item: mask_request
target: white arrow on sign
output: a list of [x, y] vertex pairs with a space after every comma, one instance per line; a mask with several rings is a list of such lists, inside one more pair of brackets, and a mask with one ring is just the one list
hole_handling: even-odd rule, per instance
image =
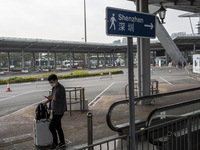
[[153, 29], [153, 27], [154, 27], [152, 23], [150, 25], [146, 24], [143, 26], [148, 27], [151, 29]]

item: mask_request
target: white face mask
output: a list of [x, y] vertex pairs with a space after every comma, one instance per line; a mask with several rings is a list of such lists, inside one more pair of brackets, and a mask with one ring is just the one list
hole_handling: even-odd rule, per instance
[[56, 85], [56, 83], [51, 83], [50, 85], [53, 87], [57, 86]]

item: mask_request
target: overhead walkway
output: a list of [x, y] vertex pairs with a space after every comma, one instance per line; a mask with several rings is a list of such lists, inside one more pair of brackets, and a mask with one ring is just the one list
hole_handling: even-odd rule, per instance
[[158, 19], [157, 18], [156, 25], [156, 35], [162, 45], [166, 51], [167, 53], [174, 62], [178, 62], [180, 61], [182, 63], [186, 62], [186, 61], [179, 49], [170, 36], [162, 24], [160, 24]]

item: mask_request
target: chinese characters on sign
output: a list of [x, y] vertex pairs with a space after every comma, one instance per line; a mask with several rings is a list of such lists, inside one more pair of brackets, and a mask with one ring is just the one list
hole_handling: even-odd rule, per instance
[[132, 11], [126, 11], [119, 9], [108, 7], [107, 6], [106, 13], [106, 23], [107, 27], [106, 27], [108, 36], [109, 35], [132, 36], [143, 37], [154, 38], [155, 36], [155, 15], [140, 13]]

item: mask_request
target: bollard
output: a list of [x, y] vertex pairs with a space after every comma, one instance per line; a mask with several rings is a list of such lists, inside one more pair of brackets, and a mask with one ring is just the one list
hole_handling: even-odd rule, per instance
[[[88, 131], [88, 145], [92, 145], [93, 143], [93, 117], [92, 113], [88, 113], [87, 115], [87, 119]], [[87, 149], [89, 150], [93, 150], [93, 147], [89, 148]]]

